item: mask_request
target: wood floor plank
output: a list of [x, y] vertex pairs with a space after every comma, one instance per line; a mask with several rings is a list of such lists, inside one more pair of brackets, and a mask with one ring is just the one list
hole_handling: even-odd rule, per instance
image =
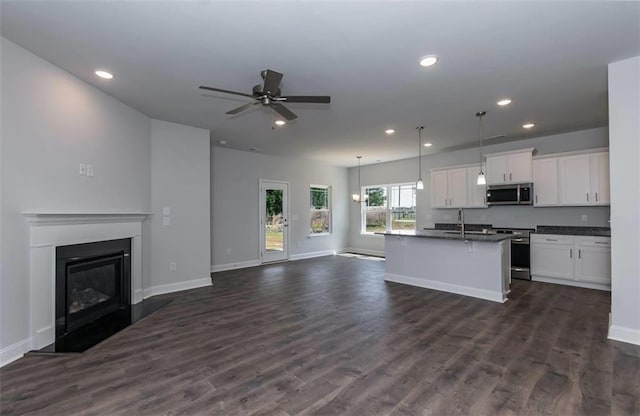
[[260, 415], [465, 415], [640, 415], [640, 347], [607, 340], [610, 295], [606, 292], [525, 281], [514, 281], [509, 301], [501, 304], [384, 281], [384, 263], [332, 256], [217, 273], [213, 275], [213, 286], [165, 295], [172, 303], [84, 353], [71, 356], [26, 356], [0, 370], [0, 415]]

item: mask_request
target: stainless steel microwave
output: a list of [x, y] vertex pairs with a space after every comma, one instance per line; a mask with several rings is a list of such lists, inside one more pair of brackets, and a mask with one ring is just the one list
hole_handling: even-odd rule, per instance
[[533, 205], [533, 183], [522, 183], [520, 184], [498, 185], [491, 185], [487, 187], [486, 201], [488, 205]]

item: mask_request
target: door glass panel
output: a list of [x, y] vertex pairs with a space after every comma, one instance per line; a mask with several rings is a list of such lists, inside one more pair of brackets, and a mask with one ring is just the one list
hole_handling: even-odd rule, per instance
[[284, 251], [284, 231], [283, 208], [283, 191], [279, 189], [266, 189], [265, 208], [265, 212], [266, 216], [265, 221], [265, 251]]

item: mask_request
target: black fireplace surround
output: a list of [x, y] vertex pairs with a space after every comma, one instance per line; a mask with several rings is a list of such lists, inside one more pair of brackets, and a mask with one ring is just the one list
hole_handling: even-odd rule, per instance
[[131, 239], [122, 239], [56, 247], [56, 339], [60, 339], [71, 332], [95, 321], [102, 317], [131, 305]]

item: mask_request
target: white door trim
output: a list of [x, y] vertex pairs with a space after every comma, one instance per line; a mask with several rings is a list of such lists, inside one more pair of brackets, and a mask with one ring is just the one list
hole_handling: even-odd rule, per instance
[[[284, 261], [289, 261], [289, 229], [288, 225], [289, 199], [290, 199], [289, 194], [290, 184], [286, 181], [266, 179], [259, 179], [259, 229], [260, 241], [258, 246], [260, 262], [261, 264]], [[286, 225], [283, 231], [283, 237], [284, 241], [283, 248], [282, 256], [276, 256], [272, 254], [266, 254], [264, 245], [265, 241], [265, 228], [264, 226], [265, 210], [264, 188], [269, 185], [279, 185], [284, 186], [285, 190], [284, 194], [283, 209], [285, 214], [284, 218]]]

